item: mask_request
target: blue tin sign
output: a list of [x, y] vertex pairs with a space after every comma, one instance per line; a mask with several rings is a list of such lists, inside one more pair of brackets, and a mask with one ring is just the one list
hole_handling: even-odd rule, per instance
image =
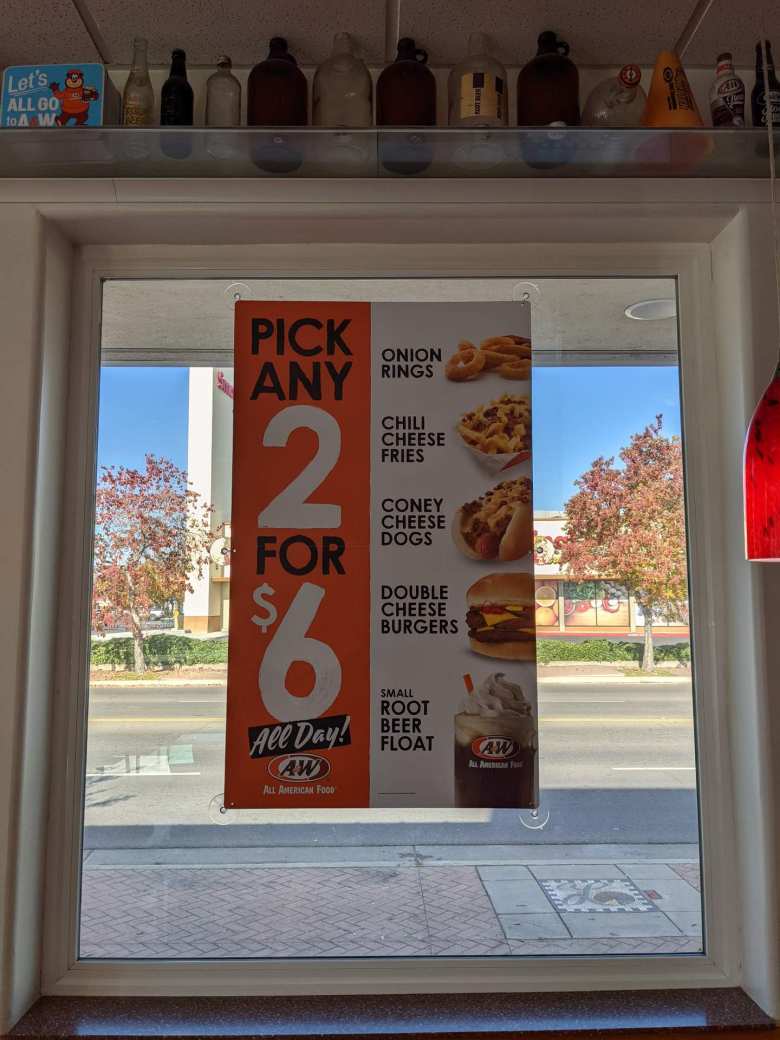
[[0, 106], [0, 127], [79, 127], [103, 125], [106, 96], [114, 93], [113, 85], [108, 82], [104, 67], [96, 62], [74, 65], [11, 66], [5, 69], [3, 76], [2, 99]]

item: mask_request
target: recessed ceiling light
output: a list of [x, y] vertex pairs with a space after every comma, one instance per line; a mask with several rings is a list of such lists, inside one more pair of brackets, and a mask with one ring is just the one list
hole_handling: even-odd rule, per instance
[[636, 320], [657, 320], [668, 319], [676, 317], [676, 301], [671, 298], [663, 298], [638, 301], [625, 308], [625, 315], [629, 318]]

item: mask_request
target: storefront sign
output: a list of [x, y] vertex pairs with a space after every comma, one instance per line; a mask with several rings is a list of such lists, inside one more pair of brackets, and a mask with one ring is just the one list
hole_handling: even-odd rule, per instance
[[232, 551], [225, 799], [227, 808], [411, 806], [532, 807], [538, 802], [530, 391], [530, 318], [525, 304], [408, 304], [239, 302], [236, 307]]

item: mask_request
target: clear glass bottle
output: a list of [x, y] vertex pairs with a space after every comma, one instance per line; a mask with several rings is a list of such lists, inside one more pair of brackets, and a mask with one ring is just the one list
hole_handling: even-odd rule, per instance
[[712, 84], [709, 97], [713, 126], [740, 127], [745, 126], [745, 84], [734, 71], [732, 53], [725, 52], [717, 56], [716, 76]]
[[505, 66], [490, 54], [488, 39], [484, 33], [476, 32], [469, 36], [467, 56], [450, 71], [448, 92], [449, 96], [448, 116], [449, 126], [498, 127], [507, 126], [507, 79]]
[[641, 70], [637, 65], [629, 64], [622, 68], [616, 77], [611, 77], [598, 84], [591, 92], [583, 109], [582, 122], [584, 126], [612, 128], [639, 127], [646, 102], [646, 95], [641, 86]]
[[217, 71], [207, 79], [206, 90], [205, 125], [211, 127], [233, 127], [240, 126], [241, 118], [241, 84], [231, 71], [232, 65], [230, 57], [222, 55], [217, 62]]
[[133, 59], [123, 93], [122, 120], [124, 126], [152, 126], [154, 122], [155, 97], [149, 74], [147, 55], [148, 44], [146, 39], [135, 38], [133, 44]]
[[354, 42], [350, 34], [344, 32], [335, 34], [331, 56], [317, 68], [313, 83], [313, 125], [338, 128], [353, 128], [370, 127], [372, 123], [372, 81], [368, 68], [355, 52]]

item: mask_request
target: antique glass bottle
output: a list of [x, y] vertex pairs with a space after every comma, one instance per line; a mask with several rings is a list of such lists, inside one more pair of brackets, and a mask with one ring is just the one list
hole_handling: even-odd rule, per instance
[[641, 71], [638, 66], [631, 64], [623, 67], [616, 77], [611, 77], [601, 82], [592, 90], [583, 109], [582, 122], [585, 126], [609, 128], [639, 127], [646, 101], [646, 95], [640, 84], [641, 78]]
[[133, 45], [133, 59], [123, 93], [122, 120], [124, 126], [152, 126], [154, 122], [154, 93], [149, 74], [147, 55], [147, 39], [135, 38]]
[[353, 128], [370, 127], [372, 123], [372, 80], [368, 69], [364, 63], [355, 53], [354, 43], [349, 33], [339, 33], [334, 36], [332, 55], [318, 67], [313, 80], [312, 121], [315, 126], [342, 128]]
[[517, 88], [517, 126], [580, 125], [579, 97], [579, 78], [577, 68], [568, 57], [569, 45], [558, 38], [555, 32], [545, 30], [538, 38], [537, 55], [522, 68], [519, 74]]
[[268, 58], [254, 66], [249, 75], [247, 94], [247, 122], [249, 126], [307, 126], [308, 106], [308, 84], [293, 55], [289, 53], [287, 41], [279, 36], [270, 40]]
[[417, 48], [412, 38], [401, 38], [398, 43], [397, 56], [381, 73], [377, 82], [376, 103], [376, 120], [378, 126], [397, 126], [416, 127], [436, 125], [436, 80], [426, 64], [428, 57], [427, 52]]
[[767, 59], [767, 73], [768, 97], [765, 88], [763, 58], [761, 44], [756, 44], [756, 81], [752, 91], [751, 98], [752, 119], [754, 127], [766, 127], [769, 121], [768, 112], [771, 112], [771, 120], [773, 127], [780, 129], [780, 83], [777, 78], [775, 70], [770, 42], [766, 39], [765, 44]]
[[193, 90], [187, 79], [186, 62], [186, 54], [184, 50], [176, 49], [172, 53], [172, 58], [169, 77], [163, 85], [161, 92], [161, 109], [160, 124], [168, 126], [193, 126]]
[[507, 125], [507, 79], [505, 67], [489, 53], [489, 42], [485, 33], [477, 32], [469, 35], [467, 56], [451, 70], [448, 86], [448, 121], [451, 126], [499, 127]]
[[241, 84], [231, 71], [233, 65], [229, 56], [221, 56], [217, 62], [217, 70], [207, 79], [206, 90], [205, 125], [211, 127], [233, 127], [240, 126], [241, 118]]
[[[376, 126], [417, 128], [436, 126], [436, 79], [426, 65], [428, 57], [427, 51], [417, 48], [413, 38], [403, 38], [398, 41], [397, 57], [380, 73], [376, 90]], [[420, 132], [380, 135], [379, 148], [381, 162], [385, 169], [393, 173], [411, 175], [421, 173], [430, 165], [433, 155], [433, 144]]]

